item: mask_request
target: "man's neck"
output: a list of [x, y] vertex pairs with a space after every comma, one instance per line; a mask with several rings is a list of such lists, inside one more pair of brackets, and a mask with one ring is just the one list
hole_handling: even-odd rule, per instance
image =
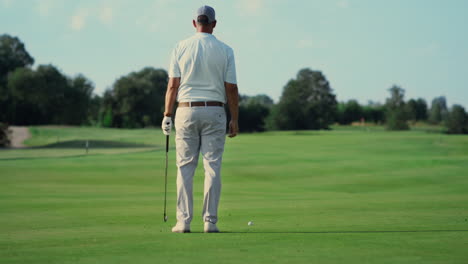
[[213, 33], [213, 29], [203, 28], [197, 28], [197, 33], [206, 33], [211, 34]]

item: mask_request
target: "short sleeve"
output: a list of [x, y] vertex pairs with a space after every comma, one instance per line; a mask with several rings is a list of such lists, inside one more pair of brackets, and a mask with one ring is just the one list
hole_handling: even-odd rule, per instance
[[228, 52], [228, 58], [227, 69], [225, 75], [225, 82], [235, 84], [237, 84], [236, 73], [236, 69], [235, 62], [234, 53], [232, 49], [229, 49]]
[[169, 68], [169, 73], [168, 71], [169, 78], [174, 78], [181, 77], [181, 75], [177, 57], [177, 47], [173, 49], [171, 56]]

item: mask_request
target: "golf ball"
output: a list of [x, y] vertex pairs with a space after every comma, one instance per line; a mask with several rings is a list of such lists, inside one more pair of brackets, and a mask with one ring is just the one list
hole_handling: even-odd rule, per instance
[[253, 221], [249, 221], [248, 224], [250, 226], [252, 226], [254, 224]]

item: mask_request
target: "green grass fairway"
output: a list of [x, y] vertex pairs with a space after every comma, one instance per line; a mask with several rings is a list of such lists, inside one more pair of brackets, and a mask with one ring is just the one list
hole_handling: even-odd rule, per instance
[[[113, 263], [269, 263], [468, 263], [468, 136], [452, 136], [420, 130], [405, 132], [388, 132], [376, 126], [370, 129], [342, 128], [330, 131], [273, 132], [256, 134], [243, 134], [236, 138], [227, 140], [223, 166], [223, 187], [219, 219], [220, 234], [203, 234], [201, 216], [203, 177], [203, 169], [199, 168], [195, 177], [195, 214], [191, 234], [174, 234], [169, 231], [175, 222], [175, 154], [171, 140], [168, 205], [169, 222], [163, 223], [164, 171], [164, 138], [159, 129], [126, 130], [64, 127], [36, 127], [31, 129], [34, 137], [26, 142], [33, 148], [17, 150], [0, 150], [0, 263]], [[90, 154], [85, 156], [83, 143], [86, 139], [93, 142]], [[246, 225], [253, 220], [254, 226]]]

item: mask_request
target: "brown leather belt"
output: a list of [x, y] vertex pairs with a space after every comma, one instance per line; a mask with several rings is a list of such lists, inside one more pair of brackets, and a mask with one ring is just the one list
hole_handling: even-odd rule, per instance
[[224, 106], [224, 104], [220, 102], [210, 101], [206, 102], [180, 102], [178, 103], [178, 107], [199, 107], [204, 106], [202, 107], [213, 106]]

